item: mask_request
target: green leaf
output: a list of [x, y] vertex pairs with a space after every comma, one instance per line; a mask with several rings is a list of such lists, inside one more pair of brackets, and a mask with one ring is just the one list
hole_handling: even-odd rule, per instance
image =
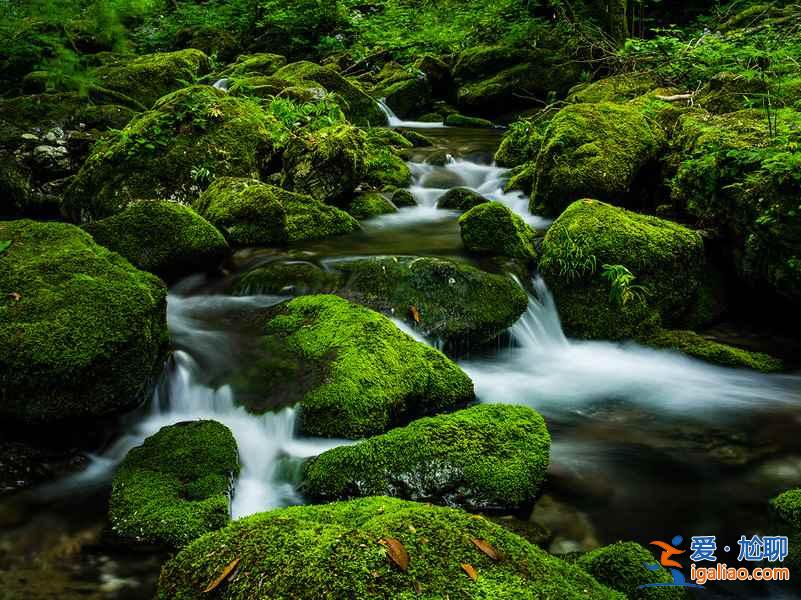
[[0, 240], [0, 254], [2, 254], [11, 246], [12, 242], [11, 240]]

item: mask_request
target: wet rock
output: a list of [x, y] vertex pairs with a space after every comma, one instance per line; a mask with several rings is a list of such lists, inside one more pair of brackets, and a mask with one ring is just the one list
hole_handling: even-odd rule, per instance
[[412, 207], [417, 205], [414, 195], [409, 190], [401, 189], [394, 192], [392, 196], [392, 202], [395, 206], [399, 208], [404, 207]]
[[595, 529], [587, 515], [557, 500], [551, 496], [545, 495], [538, 500], [531, 515], [532, 521], [552, 532], [554, 536], [548, 550], [555, 554], [563, 554], [580, 551], [585, 552], [600, 546]]
[[309, 262], [293, 260], [276, 261], [249, 271], [238, 277], [233, 285], [233, 292], [238, 295], [291, 293], [298, 295], [304, 294], [331, 293], [339, 287], [341, 282], [341, 277], [340, 273], [325, 271], [320, 267]]
[[377, 192], [369, 192], [358, 195], [353, 201], [347, 211], [355, 218], [361, 220], [367, 219], [385, 214], [389, 214], [397, 212], [397, 208], [383, 195]]
[[459, 219], [460, 232], [465, 248], [472, 252], [483, 254], [493, 254], [525, 259], [534, 260], [537, 255], [535, 244], [536, 232], [523, 221], [520, 217], [505, 206], [497, 202], [486, 202], [478, 205], [463, 214]]
[[455, 127], [462, 127], [485, 128], [493, 127], [493, 123], [488, 120], [476, 117], [471, 117], [456, 113], [451, 113], [445, 118], [444, 123], [446, 126]]
[[437, 208], [456, 210], [464, 212], [469, 210], [474, 207], [484, 203], [489, 202], [489, 200], [480, 194], [468, 188], [460, 187], [449, 190], [437, 202]]

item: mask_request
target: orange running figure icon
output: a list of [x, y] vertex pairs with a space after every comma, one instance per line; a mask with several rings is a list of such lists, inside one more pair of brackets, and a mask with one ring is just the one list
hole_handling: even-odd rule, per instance
[[648, 544], [654, 545], [662, 549], [660, 560], [661, 567], [672, 567], [683, 568], [681, 564], [676, 561], [671, 559], [672, 556], [684, 553], [686, 551], [678, 549], [671, 545], [661, 541], [652, 541]]

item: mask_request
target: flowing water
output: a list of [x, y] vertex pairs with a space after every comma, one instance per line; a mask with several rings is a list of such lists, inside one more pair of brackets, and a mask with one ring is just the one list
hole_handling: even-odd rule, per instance
[[[527, 404], [545, 415], [553, 440], [549, 481], [532, 518], [552, 529], [551, 551], [584, 550], [621, 539], [643, 542], [681, 535], [715, 534], [733, 546], [738, 536], [768, 529], [766, 500], [782, 489], [801, 484], [801, 442], [796, 433], [801, 422], [801, 377], [773, 376], [716, 367], [675, 353], [626, 344], [569, 340], [562, 331], [556, 308], [542, 281], [534, 279], [528, 310], [510, 331], [510, 344], [459, 360], [474, 382], [480, 402]], [[258, 334], [242, 324], [244, 317], [286, 299], [279, 296], [227, 296], [233, 276], [273, 259], [302, 259], [322, 265], [359, 256], [391, 254], [441, 255], [470, 261], [462, 252], [455, 212], [435, 208], [440, 195], [452, 187], [466, 186], [506, 205], [541, 230], [549, 221], [529, 214], [524, 196], [502, 191], [508, 172], [491, 164], [491, 154], [499, 138], [498, 131], [425, 126], [436, 145], [411, 159], [412, 191], [419, 205], [365, 222], [362, 231], [339, 238], [307, 243], [285, 250], [248, 250], [239, 252], [229, 264], [229, 274], [212, 279], [193, 277], [172, 288], [168, 302], [168, 321], [175, 351], [152, 402], [120, 422], [118, 434], [104, 447], [90, 449], [88, 467], [77, 474], [12, 497], [0, 503], [0, 588], [12, 597], [22, 589], [26, 598], [151, 598], [162, 554], [136, 553], [108, 544], [102, 532], [112, 471], [128, 450], [165, 425], [189, 419], [216, 419], [231, 428], [239, 446], [242, 471], [235, 488], [232, 510], [235, 517], [304, 501], [296, 492], [293, 475], [300, 460], [346, 441], [298, 438], [294, 431], [294, 411], [289, 407], [255, 416], [241, 406], [246, 394], [270, 406], [269, 392], [247, 378], [247, 366], [259, 357]], [[729, 584], [708, 597], [769, 597], [763, 588], [738, 588]], [[449, 154], [438, 166], [427, 161], [426, 151]], [[394, 118], [394, 127], [421, 126]]]

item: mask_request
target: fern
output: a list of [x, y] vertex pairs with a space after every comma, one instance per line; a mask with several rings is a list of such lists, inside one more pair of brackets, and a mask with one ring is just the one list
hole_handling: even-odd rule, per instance
[[641, 285], [635, 283], [636, 277], [629, 269], [622, 265], [616, 264], [617, 265], [603, 264], [603, 269], [602, 276], [610, 282], [610, 301], [617, 306], [623, 307], [633, 302], [643, 306], [646, 305], [647, 288]]

